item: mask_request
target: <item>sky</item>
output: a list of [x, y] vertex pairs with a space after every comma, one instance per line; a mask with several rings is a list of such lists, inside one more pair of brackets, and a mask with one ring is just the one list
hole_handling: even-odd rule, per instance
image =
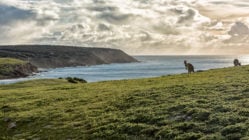
[[0, 45], [31, 44], [42, 44], [65, 45], [88, 47], [100, 47], [121, 49], [129, 54], [134, 55], [193, 55], [241, 54], [249, 54], [249, 0], [0, 0]]

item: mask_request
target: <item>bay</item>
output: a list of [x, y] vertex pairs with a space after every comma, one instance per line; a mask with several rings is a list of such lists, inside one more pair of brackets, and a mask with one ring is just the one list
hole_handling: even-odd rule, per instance
[[194, 56], [133, 56], [141, 62], [137, 63], [113, 64], [108, 64], [92, 66], [67, 67], [64, 68], [46, 69], [45, 72], [38, 73], [35, 75], [24, 78], [14, 79], [0, 80], [0, 84], [7, 84], [14, 83], [22, 81], [37, 79], [45, 79], [56, 78], [63, 77], [61, 78], [70, 77], [75, 77], [82, 78], [90, 82], [94, 82], [111, 80], [132, 79], [151, 77], [155, 77], [164, 75], [185, 73], [187, 72], [182, 61], [186, 60], [194, 65], [195, 71], [200, 70], [205, 70], [217, 68], [232, 67], [233, 65], [233, 59], [238, 58], [241, 62], [243, 66], [249, 64], [249, 56], [245, 55], [239, 56], [232, 55], [228, 56], [223, 55], [221, 56]]

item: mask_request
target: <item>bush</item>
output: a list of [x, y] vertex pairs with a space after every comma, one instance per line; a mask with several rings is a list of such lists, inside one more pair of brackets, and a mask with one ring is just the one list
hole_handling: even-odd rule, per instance
[[74, 77], [73, 78], [71, 77], [67, 77], [66, 80], [71, 83], [79, 83], [77, 82], [83, 83], [87, 83], [87, 81], [86, 80]]
[[214, 134], [206, 135], [200, 138], [200, 140], [225, 140], [225, 136], [224, 138], [220, 133], [218, 133]]
[[175, 139], [178, 140], [197, 140], [201, 138], [201, 134], [199, 133], [195, 133], [191, 132], [189, 133], [185, 133], [176, 137]]
[[246, 129], [245, 125], [241, 124], [234, 124], [236, 125], [231, 125], [227, 126], [221, 130], [221, 134], [224, 136], [231, 138], [234, 133], [234, 137], [235, 136], [240, 138], [242, 134], [243, 134], [247, 131], [247, 127]]
[[229, 140], [240, 140], [242, 138], [242, 134], [240, 133], [234, 133], [226, 135], [226, 139]]
[[198, 125], [192, 122], [183, 122], [185, 123], [180, 123], [175, 127], [179, 130], [185, 132], [193, 130], [199, 127], [198, 126]]
[[164, 128], [156, 133], [155, 136], [157, 139], [173, 139], [178, 135], [179, 135], [180, 132], [169, 127], [164, 127]]
[[76, 81], [71, 77], [67, 77], [66, 80], [71, 83], [77, 83], [77, 81]]
[[75, 77], [72, 79], [81, 83], [87, 83], [87, 81], [86, 80]]
[[196, 108], [188, 110], [187, 114], [190, 116], [191, 116], [197, 120], [199, 121], [203, 121], [208, 120], [211, 113], [207, 110], [203, 109]]

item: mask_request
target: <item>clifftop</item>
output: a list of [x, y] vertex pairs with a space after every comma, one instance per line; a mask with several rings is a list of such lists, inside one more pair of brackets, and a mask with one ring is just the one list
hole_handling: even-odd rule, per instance
[[31, 64], [27, 62], [15, 59], [7, 58], [0, 58], [0, 79], [16, 78], [29, 76], [30, 75], [35, 72], [38, 72], [37, 67], [36, 67]]
[[122, 63], [137, 62], [137, 60], [123, 52], [123, 51], [115, 49], [103, 48], [95, 48], [77, 47], [63, 46], [41, 45], [16, 45], [12, 46], [0, 46], [0, 57], [6, 57], [15, 58], [27, 61], [40, 68], [49, 68], [64, 67], [77, 66], [94, 65], [103, 64], [118, 63]]

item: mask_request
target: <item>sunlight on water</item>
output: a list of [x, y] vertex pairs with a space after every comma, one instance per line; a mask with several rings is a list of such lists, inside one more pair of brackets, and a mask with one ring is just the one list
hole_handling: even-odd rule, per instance
[[17, 79], [0, 80], [0, 84], [7, 84], [22, 81], [34, 79], [54, 78], [65, 77], [75, 77], [82, 78], [88, 81], [88, 82], [92, 82], [110, 80], [128, 79], [137, 78], [153, 77], [171, 74], [177, 74], [186, 72], [183, 61], [186, 60], [194, 65], [196, 71], [199, 70], [204, 70], [216, 68], [220, 68], [229, 67], [233, 66], [233, 59], [238, 58], [241, 62], [243, 66], [249, 64], [249, 56], [135, 56], [135, 58], [142, 62], [138, 63], [114, 64], [91, 66], [69, 67], [65, 68], [49, 69], [45, 71], [47, 72], [42, 72], [30, 77]]
[[249, 64], [249, 55], [243, 55], [245, 56], [240, 56], [237, 58], [241, 61], [242, 65], [244, 65]]

